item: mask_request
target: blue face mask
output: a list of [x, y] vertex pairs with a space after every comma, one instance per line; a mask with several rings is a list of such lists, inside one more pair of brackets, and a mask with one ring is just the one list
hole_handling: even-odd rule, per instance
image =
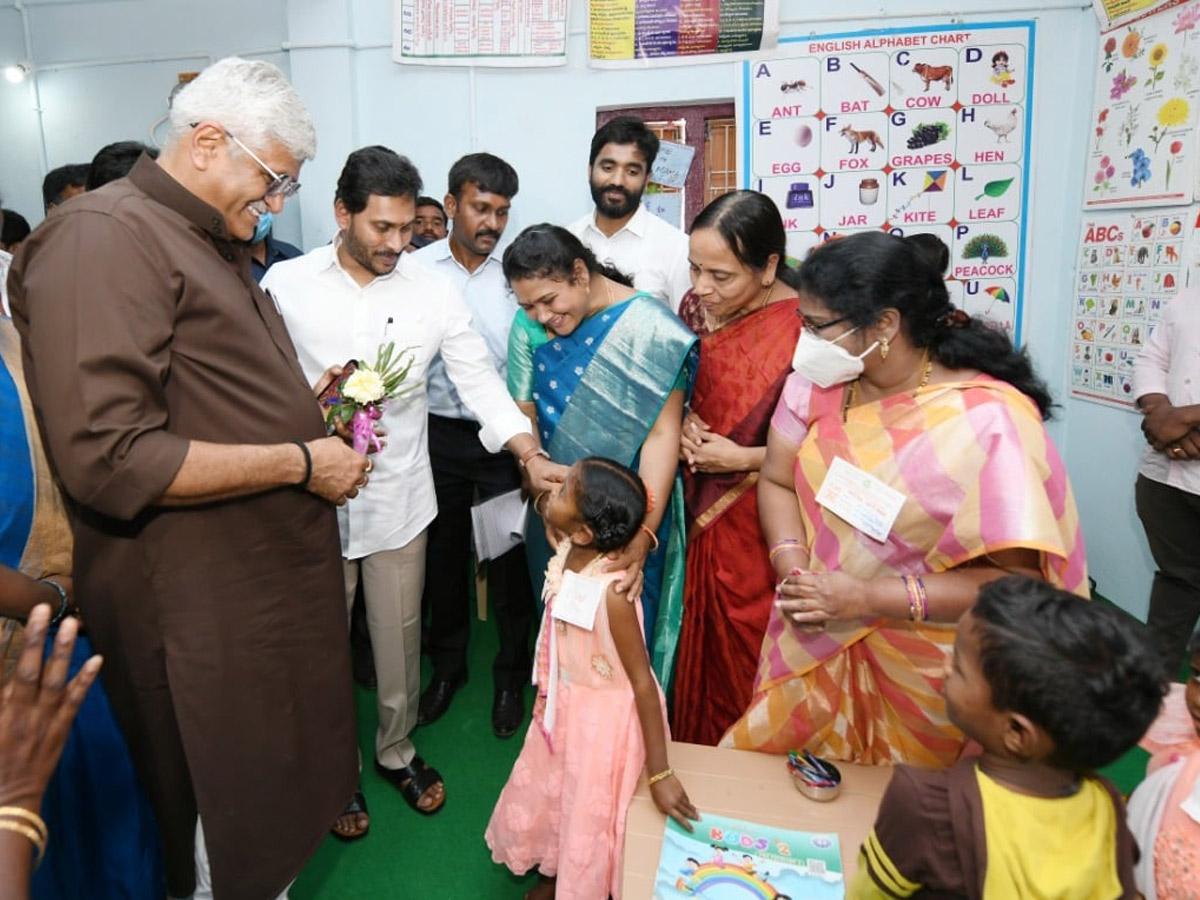
[[250, 242], [256, 243], [265, 239], [272, 228], [273, 224], [273, 213], [269, 210], [264, 210], [259, 215], [254, 234]]

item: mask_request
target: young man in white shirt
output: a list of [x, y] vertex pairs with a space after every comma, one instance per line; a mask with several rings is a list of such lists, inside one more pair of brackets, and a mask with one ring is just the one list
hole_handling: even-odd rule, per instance
[[[471, 612], [469, 581], [472, 504], [521, 487], [520, 468], [509, 453], [489, 453], [479, 439], [480, 422], [461, 401], [439, 356], [432, 363], [427, 381], [429, 400], [429, 443], [439, 515], [429, 528], [426, 561], [425, 606], [429, 609], [428, 652], [433, 665], [433, 678], [420, 698], [418, 722], [424, 726], [445, 714], [456, 691], [466, 681]], [[450, 278], [463, 295], [471, 311], [473, 328], [484, 338], [498, 376], [506, 376], [508, 334], [519, 308], [504, 276], [498, 245], [507, 226], [512, 199], [520, 187], [517, 173], [507, 162], [489, 153], [472, 153], [458, 160], [450, 169], [445, 208], [453, 227], [449, 236], [417, 251], [413, 259]], [[498, 737], [516, 734], [524, 718], [524, 691], [531, 674], [530, 642], [535, 606], [522, 543], [487, 563], [487, 590], [499, 636], [499, 650], [493, 665], [494, 695], [491, 726]]]
[[[338, 180], [334, 209], [340, 231], [332, 244], [272, 267], [263, 283], [283, 315], [305, 371], [318, 373], [352, 358], [373, 362], [379, 347], [391, 341], [414, 357], [407, 383], [424, 382], [431, 360], [439, 354], [463, 403], [480, 421], [479, 441], [492, 452], [505, 448], [522, 461], [534, 485], [546, 490], [561, 468], [550, 463], [497, 373], [484, 340], [471, 327], [470, 311], [452, 281], [424, 267], [402, 252], [411, 237], [421, 179], [411, 161], [384, 147], [372, 146], [352, 152]], [[374, 456], [369, 488], [338, 509], [348, 611], [361, 576], [378, 678], [376, 768], [418, 813], [431, 814], [442, 808], [445, 795], [441, 775], [418, 756], [409, 736], [416, 724], [420, 679], [421, 598], [424, 580], [426, 531], [438, 512], [428, 452], [426, 390], [422, 387], [390, 403], [381, 418], [387, 445]], [[335, 834], [350, 840], [365, 834], [368, 820], [359, 794], [335, 826]]]
[[648, 212], [640, 203], [660, 144], [658, 137], [637, 117], [624, 116], [615, 118], [596, 131], [591, 143], [588, 176], [595, 209], [568, 227], [600, 259], [634, 279], [634, 287], [657, 297], [675, 311], [691, 284], [688, 259], [688, 238], [683, 232]]

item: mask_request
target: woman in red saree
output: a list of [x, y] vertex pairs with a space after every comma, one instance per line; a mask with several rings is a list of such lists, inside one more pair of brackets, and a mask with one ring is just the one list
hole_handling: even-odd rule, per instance
[[701, 337], [701, 359], [682, 441], [684, 492], [689, 527], [683, 617], [675, 679], [672, 734], [677, 740], [714, 745], [748, 705], [776, 582], [759, 526], [756, 486], [770, 419], [788, 373], [800, 325], [792, 273], [785, 266], [785, 234], [780, 214], [770, 198], [753, 191], [739, 191], [719, 197], [699, 214], [692, 226], [689, 251], [693, 289], [685, 297], [679, 314]]

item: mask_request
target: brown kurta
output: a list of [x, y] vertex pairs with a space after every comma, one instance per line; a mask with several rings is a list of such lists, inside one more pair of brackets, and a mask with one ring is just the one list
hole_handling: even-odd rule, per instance
[[323, 436], [322, 420], [281, 318], [251, 277], [247, 247], [227, 237], [222, 216], [143, 156], [129, 177], [72, 201], [30, 236], [10, 279], [14, 320], [23, 336], [26, 376], [50, 459], [73, 502], [74, 572], [83, 615], [98, 650], [105, 655], [105, 683], [163, 830], [171, 895], [192, 893], [192, 845], [197, 808], [204, 822], [216, 896], [224, 900], [264, 900], [275, 897], [293, 879], [349, 798], [356, 780], [355, 726], [347, 647], [338, 526], [331, 504], [295, 488], [223, 502], [169, 509], [154, 505], [177, 473], [192, 439], [221, 443], [268, 444]]

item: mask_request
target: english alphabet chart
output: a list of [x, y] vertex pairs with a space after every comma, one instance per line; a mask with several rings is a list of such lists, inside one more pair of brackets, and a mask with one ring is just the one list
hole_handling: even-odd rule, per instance
[[952, 302], [971, 313], [1002, 323], [1019, 341], [1026, 237], [1024, 214], [1028, 199], [1035, 25], [1034, 21], [871, 31], [782, 39], [773, 55], [741, 63], [739, 69], [738, 116], [743, 138], [738, 159], [742, 185], [770, 195], [784, 217], [789, 254], [800, 259], [821, 240], [868, 229], [881, 229], [902, 235], [923, 232], [937, 234], [951, 250], [948, 280]]
[[1070, 394], [1079, 399], [1134, 410], [1133, 368], [1139, 352], [1154, 331], [1165, 307], [1184, 286], [1189, 255], [1186, 245], [1189, 228], [1189, 210], [1179, 208], [1159, 208], [1130, 213], [1086, 214], [1081, 230], [1071, 331], [1071, 361]]

